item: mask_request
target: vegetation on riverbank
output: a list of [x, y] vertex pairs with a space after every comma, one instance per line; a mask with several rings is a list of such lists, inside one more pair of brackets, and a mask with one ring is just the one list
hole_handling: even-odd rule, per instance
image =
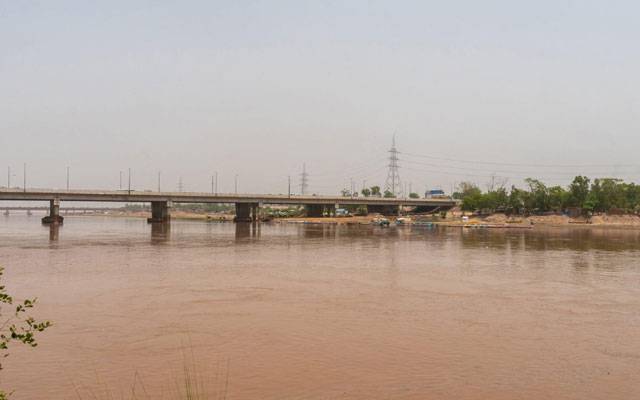
[[558, 186], [548, 186], [539, 180], [530, 178], [526, 179], [527, 189], [521, 189], [514, 186], [509, 190], [503, 187], [491, 188], [484, 192], [476, 185], [468, 182], [460, 184], [453, 197], [462, 201], [461, 208], [465, 211], [479, 211], [483, 213], [505, 212], [509, 214], [535, 214], [547, 212], [565, 212], [572, 208], [584, 213], [613, 212], [634, 214], [640, 212], [640, 186], [633, 183], [626, 183], [620, 179], [610, 178], [597, 178], [593, 180], [585, 176], [576, 176], [570, 185], [566, 187]]

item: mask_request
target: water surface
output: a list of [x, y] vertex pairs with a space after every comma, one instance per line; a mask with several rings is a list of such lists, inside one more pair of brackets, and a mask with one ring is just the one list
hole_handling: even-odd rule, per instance
[[246, 225], [173, 221], [169, 229], [137, 219], [98, 217], [69, 217], [57, 232], [40, 225], [38, 216], [0, 216], [0, 262], [6, 269], [6, 286], [17, 297], [38, 296], [37, 316], [49, 317], [56, 325], [41, 336], [37, 350], [14, 347], [0, 374], [2, 387], [15, 390], [14, 399], [127, 398], [134, 392], [138, 398], [166, 398], [175, 391], [186, 357], [211, 395], [225, 391], [228, 399], [420, 399], [431, 398], [456, 399], [625, 399], [640, 398], [640, 231], [596, 229], [468, 230], [457, 229], [395, 228], [276, 224]]

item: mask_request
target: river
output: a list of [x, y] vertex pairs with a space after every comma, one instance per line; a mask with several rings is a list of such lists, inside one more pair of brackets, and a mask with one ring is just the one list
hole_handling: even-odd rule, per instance
[[211, 399], [628, 399], [640, 397], [640, 231], [597, 228], [535, 228], [531, 230], [463, 230], [459, 228], [390, 227], [281, 224], [242, 225], [173, 220], [169, 228], [151, 226], [141, 219], [98, 217], [68, 217], [58, 232], [41, 225], [37, 216], [0, 216], [0, 264], [5, 267], [4, 285], [15, 297], [38, 296], [34, 316], [50, 319], [55, 325], [40, 335], [37, 349], [13, 346], [0, 374], [0, 387], [16, 391], [11, 399], [172, 399], [184, 386], [185, 369]]

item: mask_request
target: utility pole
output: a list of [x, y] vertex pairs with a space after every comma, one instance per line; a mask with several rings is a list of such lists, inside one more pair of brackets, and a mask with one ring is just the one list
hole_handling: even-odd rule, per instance
[[238, 174], [235, 174], [235, 180], [234, 178], [235, 184], [235, 193], [237, 196], [238, 192]]
[[7, 181], [7, 188], [11, 189], [11, 168], [12, 167], [8, 166]]
[[215, 195], [219, 194], [218, 193], [218, 172], [216, 171], [214, 175], [215, 177]]
[[70, 187], [70, 168], [71, 167], [67, 166], [66, 175], [66, 190], [69, 191]]
[[158, 183], [157, 181], [158, 188], [158, 192], [161, 192], [161, 171], [158, 171]]
[[121, 171], [119, 171], [119, 190], [122, 190], [122, 178], [123, 172]]
[[409, 196], [411, 195], [412, 191], [412, 184], [410, 181], [409, 186]]
[[211, 193], [214, 194], [214, 177], [212, 174], [211, 179]]
[[362, 188], [363, 193], [366, 188], [366, 180], [363, 180], [362, 187]]
[[183, 192], [183, 181], [181, 176], [179, 177], [178, 186], [178, 190], [179, 192]]
[[288, 179], [288, 198], [292, 197], [291, 196], [291, 177], [289, 174]]
[[26, 163], [24, 163], [23, 166], [23, 189], [25, 193], [27, 189], [25, 188], [27, 187], [26, 184]]
[[303, 169], [301, 175], [301, 185], [300, 183], [301, 189], [301, 195], [305, 195], [307, 191], [308, 187], [308, 175], [306, 171], [306, 163], [303, 163]]
[[354, 196], [354, 182], [353, 178], [350, 178], [350, 186], [351, 198], [355, 197]]
[[128, 193], [130, 196], [131, 192], [131, 168], [128, 168]]

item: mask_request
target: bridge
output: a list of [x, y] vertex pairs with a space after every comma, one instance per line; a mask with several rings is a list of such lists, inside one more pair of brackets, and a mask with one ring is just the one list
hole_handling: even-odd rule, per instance
[[[61, 207], [59, 211], [62, 214], [75, 214], [79, 213], [83, 214], [88, 213], [98, 213], [108, 211], [121, 211], [125, 208], [101, 207]], [[0, 206], [0, 212], [4, 212], [7, 216], [11, 211], [26, 211], [28, 215], [35, 211], [49, 211], [49, 207], [45, 206]]]
[[437, 199], [392, 198], [374, 197], [357, 197], [293, 195], [245, 194], [220, 194], [189, 192], [159, 192], [126, 190], [110, 191], [90, 190], [0, 189], [0, 200], [15, 201], [49, 201], [49, 214], [42, 219], [42, 223], [60, 223], [64, 220], [60, 213], [60, 202], [108, 202], [131, 203], [151, 203], [151, 216], [147, 221], [165, 223], [170, 221], [172, 207], [174, 203], [212, 203], [235, 204], [236, 221], [241, 222], [259, 221], [261, 214], [262, 205], [290, 205], [305, 206], [308, 217], [318, 217], [335, 215], [335, 209], [344, 206], [365, 206], [369, 213], [393, 214], [397, 215], [402, 207], [415, 207], [418, 211], [431, 212], [449, 209], [456, 205], [455, 201], [447, 198]]

